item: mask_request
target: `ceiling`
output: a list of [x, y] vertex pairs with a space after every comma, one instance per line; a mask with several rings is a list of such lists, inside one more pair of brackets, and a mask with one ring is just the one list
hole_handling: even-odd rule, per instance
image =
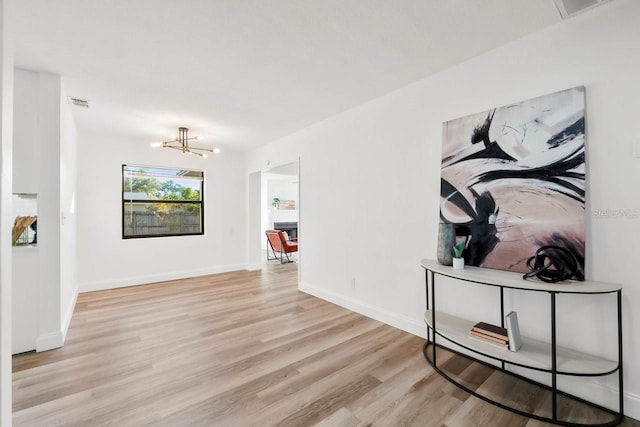
[[250, 150], [511, 41], [560, 21], [554, 0], [137, 0], [88, 1], [84, 0], [20, 0], [14, 2], [15, 65], [20, 68], [62, 74], [68, 95], [90, 100], [90, 108], [72, 107], [79, 133], [100, 132], [135, 143], [147, 144], [174, 136], [179, 126], [189, 127], [191, 135], [198, 135], [224, 150]]

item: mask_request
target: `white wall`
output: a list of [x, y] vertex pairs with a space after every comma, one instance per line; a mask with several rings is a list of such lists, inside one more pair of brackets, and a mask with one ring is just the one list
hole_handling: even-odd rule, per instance
[[[38, 274], [23, 274], [19, 269], [15, 275], [14, 287], [16, 291], [22, 291], [34, 279], [38, 280], [35, 285], [38, 298], [27, 307], [18, 307], [20, 314], [37, 317], [38, 335], [34, 348], [41, 351], [62, 346], [77, 294], [75, 217], [70, 212], [71, 200], [75, 191], [76, 138], [74, 121], [67, 102], [60, 76], [50, 73], [15, 70], [15, 99], [14, 172], [13, 191], [19, 193], [38, 193], [38, 245], [29, 254], [35, 261], [33, 269]], [[16, 301], [25, 301], [25, 298], [16, 298]], [[16, 331], [20, 331], [20, 325], [16, 324]]]
[[[283, 164], [301, 156], [301, 211], [304, 242], [300, 288], [424, 337], [427, 331], [421, 318], [425, 307], [424, 272], [418, 264], [421, 258], [435, 258], [439, 204], [442, 122], [458, 117], [580, 85], [586, 86], [587, 106], [587, 170], [588, 174], [587, 235], [587, 278], [623, 284], [626, 412], [640, 419], [640, 352], [640, 318], [634, 314], [640, 304], [640, 289], [635, 268], [640, 232], [640, 216], [596, 217], [595, 210], [640, 208], [640, 159], [632, 157], [633, 147], [640, 139], [635, 123], [640, 106], [640, 33], [640, 1], [618, 0], [519, 40], [303, 130], [250, 153], [247, 157], [247, 174], [265, 168], [265, 164]], [[560, 304], [560, 338], [572, 345], [615, 357], [610, 300], [594, 302], [564, 300]], [[615, 409], [617, 402], [612, 391], [618, 384], [615, 377], [562, 384], [568, 389]], [[452, 285], [449, 297], [455, 297], [459, 312], [481, 309], [492, 298], [488, 295], [473, 296]], [[522, 316], [521, 325], [535, 335], [548, 331], [548, 316], [539, 311]], [[543, 313], [548, 313], [548, 299], [532, 298], [523, 301], [509, 295], [509, 303], [516, 306], [542, 304]], [[592, 317], [578, 329], [576, 318]]]
[[[39, 89], [39, 74], [15, 70], [14, 89], [18, 96], [17, 100], [14, 104], [13, 192], [18, 193], [29, 193], [36, 194], [39, 188], [40, 152], [37, 145], [38, 137], [38, 113]], [[40, 327], [39, 320], [39, 257], [38, 246], [22, 248], [17, 247], [13, 248], [13, 276], [12, 281], [13, 287], [12, 304], [13, 309], [12, 322], [12, 354], [34, 350], [38, 339]], [[14, 219], [17, 210], [14, 205]]]
[[[149, 145], [150, 141], [130, 140], [119, 136], [85, 134], [79, 131], [77, 212], [78, 230], [78, 275], [80, 292], [154, 282], [241, 269], [245, 268], [245, 176], [243, 172], [244, 154], [227, 151], [205, 159], [180, 153], [174, 150], [153, 149]], [[122, 167], [123, 163], [155, 166], [176, 167], [205, 170], [205, 235], [132, 239], [122, 240]]]
[[246, 184], [246, 206], [248, 206], [246, 213], [247, 229], [252, 231], [245, 233], [246, 249], [245, 247], [246, 267], [249, 270], [259, 270], [262, 266], [262, 246], [265, 240], [262, 226], [262, 221], [263, 217], [262, 210], [266, 196], [266, 189], [262, 184], [262, 173], [258, 171], [249, 175]]
[[[31, 121], [29, 117], [23, 121], [16, 117], [15, 127], [36, 126], [35, 143], [40, 155], [39, 161], [32, 168], [38, 179], [38, 200], [39, 204], [38, 235], [39, 269], [40, 273], [39, 288], [39, 336], [36, 346], [38, 352], [61, 346], [63, 342], [60, 311], [60, 216], [60, 105], [61, 89], [60, 76], [49, 73], [36, 73], [38, 80], [37, 104], [31, 106], [37, 111], [36, 121]], [[20, 97], [25, 83], [22, 83], [22, 75], [34, 73], [16, 69], [16, 103], [28, 102]], [[14, 182], [14, 191], [19, 192], [19, 183]], [[14, 162], [14, 168], [21, 168], [25, 165]]]
[[[38, 305], [33, 303], [39, 299], [39, 273], [38, 262], [39, 258], [37, 245], [30, 245], [26, 246], [16, 246], [12, 248], [12, 283], [14, 289], [12, 293], [12, 354], [35, 350], [39, 333], [38, 314]], [[13, 195], [12, 218], [20, 216], [38, 216], [37, 199], [31, 195]], [[14, 143], [14, 147], [18, 146], [14, 151], [14, 164], [16, 155], [21, 151], [19, 144]], [[28, 233], [30, 240], [32, 233]], [[18, 170], [14, 168], [14, 173]]]
[[13, 172], [14, 180], [14, 192], [31, 193], [37, 193], [39, 186], [39, 168], [42, 157], [38, 145], [38, 109], [40, 82], [39, 73], [22, 70], [15, 70], [15, 90], [19, 95], [14, 104], [14, 130], [13, 135], [15, 147], [13, 153], [14, 168]]
[[0, 234], [2, 238], [0, 242], [0, 427], [10, 427], [12, 423], [12, 396], [11, 347], [12, 343], [11, 330], [12, 272], [12, 250], [10, 237], [13, 220], [11, 214], [12, 178], [13, 80], [13, 56], [10, 26], [11, 2], [0, 0], [0, 133]]
[[78, 290], [77, 267], [77, 224], [75, 202], [76, 204], [77, 180], [77, 132], [71, 109], [63, 83], [61, 87], [60, 106], [60, 174], [59, 180], [60, 184], [60, 306], [60, 317], [65, 337], [69, 326], [75, 305]]
[[[270, 212], [271, 226], [276, 222], [294, 222], [298, 220], [298, 214], [297, 210], [298, 204], [298, 193], [297, 176], [275, 175], [266, 173], [265, 176], [267, 184], [267, 202], [265, 205]], [[272, 207], [272, 201], [277, 196], [281, 201], [288, 200], [293, 200], [297, 209], [292, 210], [279, 208]]]

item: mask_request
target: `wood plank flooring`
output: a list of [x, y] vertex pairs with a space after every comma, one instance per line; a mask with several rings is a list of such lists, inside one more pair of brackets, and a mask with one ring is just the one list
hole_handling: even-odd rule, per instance
[[[297, 291], [297, 265], [272, 263], [261, 272], [241, 271], [134, 287], [80, 294], [64, 348], [46, 352], [18, 355], [13, 358], [14, 426], [309, 426], [523, 426], [545, 425], [484, 403], [451, 385], [428, 366], [421, 353], [422, 339]], [[496, 376], [493, 370], [451, 353], [440, 353], [438, 359], [477, 388], [494, 382], [513, 387]], [[536, 406], [545, 396], [536, 394]], [[624, 425], [640, 426], [629, 419]]]

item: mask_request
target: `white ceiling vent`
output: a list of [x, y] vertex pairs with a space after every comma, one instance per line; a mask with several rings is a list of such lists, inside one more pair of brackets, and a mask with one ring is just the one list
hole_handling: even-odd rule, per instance
[[562, 19], [566, 19], [571, 17], [577, 14], [609, 1], [610, 0], [554, 0], [559, 13], [560, 13]]
[[85, 107], [85, 108], [89, 108], [89, 101], [84, 99], [73, 97], [68, 97], [69, 102], [76, 106]]

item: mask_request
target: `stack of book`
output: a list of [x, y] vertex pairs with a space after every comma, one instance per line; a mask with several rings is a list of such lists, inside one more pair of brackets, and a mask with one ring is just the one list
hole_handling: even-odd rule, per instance
[[507, 329], [483, 322], [479, 322], [473, 326], [470, 332], [471, 336], [485, 342], [505, 349], [509, 349], [509, 342]]

